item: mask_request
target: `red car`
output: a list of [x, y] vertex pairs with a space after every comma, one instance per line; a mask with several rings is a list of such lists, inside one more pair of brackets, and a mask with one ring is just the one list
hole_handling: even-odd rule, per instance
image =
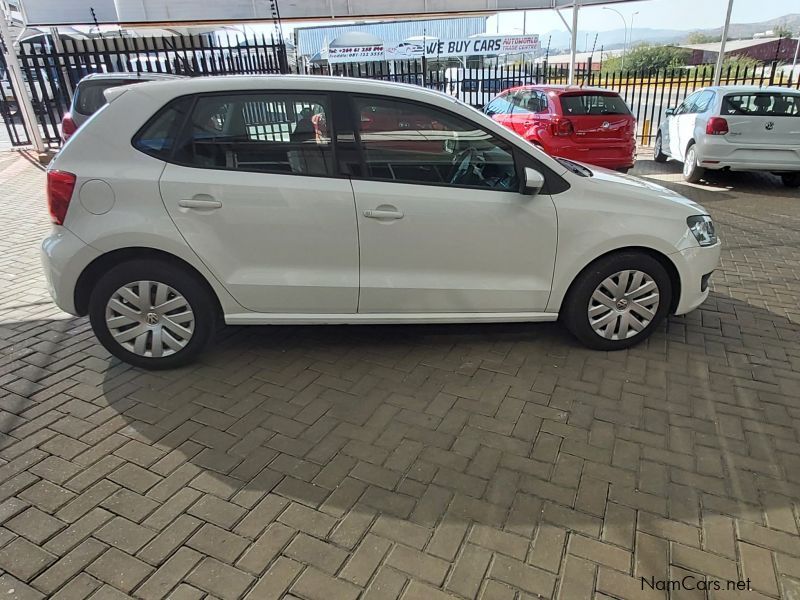
[[599, 88], [583, 88], [575, 86], [532, 85], [506, 89], [485, 106], [484, 112], [500, 123], [552, 155], [625, 172], [634, 165], [636, 144], [635, 139], [636, 121], [626, 104], [616, 92]]

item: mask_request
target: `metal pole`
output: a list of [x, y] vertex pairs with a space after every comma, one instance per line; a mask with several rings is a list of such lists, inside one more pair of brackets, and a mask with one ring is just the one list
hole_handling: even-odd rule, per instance
[[571, 33], [571, 53], [568, 83], [571, 86], [574, 82], [575, 67], [576, 55], [577, 31], [578, 23], [578, 16], [580, 5], [580, 0], [574, 0], [573, 9]]
[[623, 21], [623, 51], [621, 59], [621, 64], [620, 66], [621, 70], [624, 69], [624, 60], [627, 49], [627, 43], [628, 33], [627, 22], [623, 14], [619, 11], [615, 9], [605, 6], [603, 6], [602, 9], [612, 11], [618, 14]]
[[722, 67], [724, 59], [726, 41], [728, 34], [732, 10], [734, 0], [728, 0], [728, 5], [725, 22], [722, 33], [722, 37], [715, 69], [713, 84], [715, 86], [719, 85], [721, 76]]
[[0, 3], [0, 38], [6, 50], [6, 60], [10, 80], [17, 93], [22, 118], [29, 137], [36, 151], [41, 154], [45, 152], [45, 147], [32, 104], [25, 85], [18, 59], [15, 52], [6, 19], [5, 7]]
[[793, 60], [791, 73], [791, 77], [794, 77], [795, 67], [796, 69], [798, 58], [798, 50], [800, 50], [800, 36], [798, 36]]

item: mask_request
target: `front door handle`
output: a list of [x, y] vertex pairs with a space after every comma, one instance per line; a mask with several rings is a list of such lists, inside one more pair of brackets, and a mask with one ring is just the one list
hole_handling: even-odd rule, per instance
[[363, 210], [363, 214], [366, 218], [370, 218], [382, 220], [395, 220], [404, 218], [404, 213], [391, 206], [382, 205], [374, 209]]
[[180, 207], [194, 209], [217, 209], [222, 207], [222, 203], [219, 201], [209, 197], [196, 197], [192, 198], [182, 199], [177, 202]]

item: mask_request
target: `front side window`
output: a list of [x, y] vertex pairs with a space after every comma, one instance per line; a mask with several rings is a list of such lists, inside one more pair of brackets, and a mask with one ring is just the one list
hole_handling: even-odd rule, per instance
[[562, 108], [562, 112], [566, 115], [631, 115], [630, 111], [622, 98], [617, 95], [585, 93], [581, 94], [560, 95], [560, 100]]
[[415, 103], [379, 98], [356, 97], [355, 102], [359, 126], [359, 138], [367, 170], [367, 176], [374, 179], [416, 184], [439, 184], [483, 188], [505, 191], [518, 191], [518, 180], [511, 146], [468, 120], [439, 109]]
[[255, 93], [247, 93], [201, 96], [196, 101], [175, 153], [175, 160], [185, 165], [206, 168], [304, 175], [330, 175], [332, 171], [332, 146], [329, 132], [330, 114], [328, 97], [323, 95], [299, 93]]
[[685, 114], [691, 112], [692, 107], [699, 93], [693, 93], [686, 98], [678, 107], [673, 114], [676, 115]]
[[800, 96], [786, 93], [759, 92], [746, 94], [734, 94], [723, 96], [721, 115], [738, 115], [784, 117], [800, 117]]

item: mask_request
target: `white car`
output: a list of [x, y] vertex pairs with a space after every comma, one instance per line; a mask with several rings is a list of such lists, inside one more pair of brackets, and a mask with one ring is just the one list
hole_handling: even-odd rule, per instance
[[187, 79], [114, 88], [105, 93], [110, 102], [79, 129], [52, 161], [47, 174], [49, 207], [55, 227], [43, 244], [43, 262], [54, 301], [69, 314], [89, 316], [97, 337], [114, 356], [146, 368], [170, 368], [190, 361], [207, 345], [220, 318], [231, 324], [526, 322], [562, 320], [574, 335], [593, 349], [616, 350], [645, 339], [668, 313], [684, 314], [707, 298], [709, 278], [718, 263], [721, 247], [705, 209], [672, 191], [638, 179], [550, 157], [489, 118], [446, 95], [414, 86], [336, 77], [267, 76]]
[[672, 158], [683, 162], [683, 177], [690, 182], [697, 182], [702, 178], [706, 169], [741, 171], [769, 171], [780, 175], [785, 186], [800, 187], [800, 91], [779, 87], [733, 86], [714, 86], [700, 89], [688, 96], [677, 108], [666, 110], [666, 117], [659, 126], [654, 149], [654, 158], [658, 163]]

